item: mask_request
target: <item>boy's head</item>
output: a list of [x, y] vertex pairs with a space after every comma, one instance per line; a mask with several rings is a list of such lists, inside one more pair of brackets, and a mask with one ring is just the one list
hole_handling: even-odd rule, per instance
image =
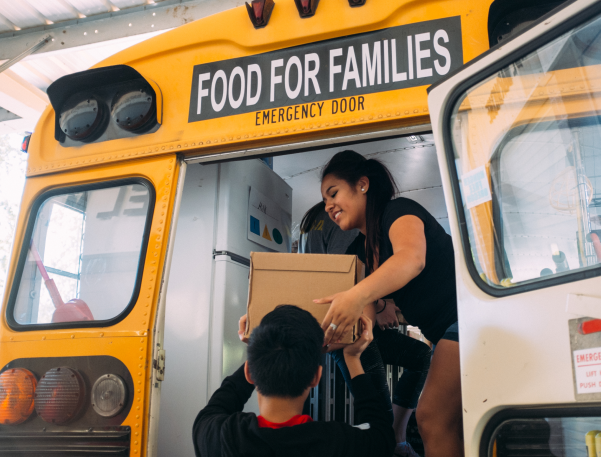
[[259, 326], [255, 328], [250, 337], [248, 345], [248, 367], [253, 381], [258, 391], [264, 396], [289, 397], [300, 397], [306, 389], [310, 387], [319, 369], [321, 352], [324, 339], [324, 334], [318, 322], [310, 313], [292, 305], [281, 305], [264, 317]]

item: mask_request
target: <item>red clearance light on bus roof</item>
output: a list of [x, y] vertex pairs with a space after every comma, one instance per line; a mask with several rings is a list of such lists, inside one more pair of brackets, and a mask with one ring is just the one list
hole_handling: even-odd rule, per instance
[[21, 146], [21, 151], [25, 153], [27, 153], [31, 137], [31, 133], [27, 135], [26, 135], [23, 140]]
[[77, 371], [69, 368], [59, 368], [50, 369], [40, 380], [35, 393], [35, 408], [37, 413], [45, 422], [60, 425], [66, 424], [75, 418], [79, 413], [84, 405], [86, 393], [84, 380]]
[[355, 7], [362, 6], [366, 3], [366, 0], [349, 0], [349, 3], [351, 7]]
[[295, 3], [299, 12], [300, 18], [306, 18], [311, 17], [315, 14], [317, 7], [319, 3], [319, 0], [295, 0]]
[[254, 27], [257, 29], [265, 27], [268, 23], [275, 4], [273, 0], [252, 0], [252, 6], [247, 3], [245, 3], [249, 17]]
[[0, 424], [9, 425], [17, 425], [27, 420], [32, 413], [34, 408], [34, 397], [37, 381], [33, 373], [26, 369], [17, 368], [4, 371], [0, 376]]

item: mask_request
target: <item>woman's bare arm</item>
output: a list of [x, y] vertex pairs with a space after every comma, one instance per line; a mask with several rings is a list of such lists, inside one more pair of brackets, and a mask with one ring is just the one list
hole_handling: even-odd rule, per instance
[[[341, 338], [347, 328], [356, 323], [365, 306], [400, 289], [421, 273], [425, 267], [426, 253], [426, 242], [423, 222], [415, 216], [408, 215], [395, 220], [389, 231], [389, 235], [393, 248], [394, 254], [372, 274], [351, 289], [325, 298], [316, 300], [316, 303], [324, 304], [331, 303], [329, 310], [321, 326], [326, 333], [325, 343], [334, 343]], [[329, 327], [330, 324], [336, 324], [336, 330]]]

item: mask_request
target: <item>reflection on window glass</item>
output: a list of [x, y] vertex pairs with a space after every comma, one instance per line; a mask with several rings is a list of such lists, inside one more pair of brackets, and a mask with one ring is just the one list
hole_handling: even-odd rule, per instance
[[46, 200], [39, 209], [31, 238], [27, 248], [27, 257], [22, 273], [16, 301], [13, 310], [14, 320], [19, 324], [43, 324], [81, 321], [108, 320], [117, 316], [129, 305], [134, 291], [149, 205], [149, 191], [145, 186], [136, 184], [54, 196]]
[[566, 457], [581, 457], [596, 456], [596, 443], [597, 439], [601, 454], [601, 436], [596, 437], [601, 431], [601, 417], [556, 417], [554, 418], [540, 418], [509, 420], [502, 423], [496, 430], [489, 447], [492, 455], [502, 457]]
[[504, 288], [544, 278], [552, 279], [566, 273], [601, 266], [601, 132], [599, 78], [601, 68], [601, 19], [595, 18], [508, 66], [464, 93], [454, 108], [451, 126], [456, 165], [473, 261], [480, 278], [492, 286]]

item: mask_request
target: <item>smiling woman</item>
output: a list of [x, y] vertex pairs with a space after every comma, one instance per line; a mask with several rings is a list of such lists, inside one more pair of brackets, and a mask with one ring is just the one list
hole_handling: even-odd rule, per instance
[[5, 134], [0, 136], [0, 298], [3, 294], [15, 229], [25, 177], [27, 154], [18, 149], [22, 139], [22, 135], [16, 134]]
[[419, 429], [428, 456], [463, 455], [458, 330], [453, 245], [450, 237], [432, 215], [416, 202], [402, 197], [393, 200], [397, 187], [388, 169], [377, 160], [368, 159], [353, 151], [344, 151], [335, 155], [325, 167], [322, 173], [321, 191], [325, 205], [325, 210], [341, 230], [358, 229], [361, 233], [347, 250], [347, 254], [356, 254], [366, 265], [366, 278], [351, 289], [314, 301], [319, 304], [331, 304], [322, 325], [325, 333], [325, 343], [334, 344], [363, 312], [364, 308], [382, 298], [392, 298], [410, 324], [419, 327], [426, 337], [436, 345], [431, 368], [417, 409]]

